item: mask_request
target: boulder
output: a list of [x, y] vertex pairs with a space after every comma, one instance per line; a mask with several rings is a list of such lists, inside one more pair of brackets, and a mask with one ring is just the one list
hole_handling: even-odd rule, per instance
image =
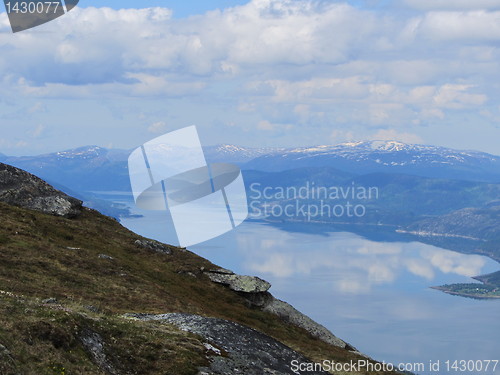
[[232, 290], [237, 292], [248, 293], [259, 293], [266, 292], [271, 287], [270, 283], [258, 277], [252, 276], [239, 275], [225, 269], [217, 269], [213, 271], [205, 271], [205, 273], [209, 278], [213, 282], [221, 284], [228, 286]]
[[2, 163], [0, 163], [0, 201], [12, 205], [37, 211], [48, 214], [70, 218], [78, 216], [82, 210], [82, 201], [69, 196], [53, 187], [41, 179], [25, 171]]

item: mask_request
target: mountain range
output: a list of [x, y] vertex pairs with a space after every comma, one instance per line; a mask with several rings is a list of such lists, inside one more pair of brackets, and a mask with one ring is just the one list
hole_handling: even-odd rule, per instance
[[357, 174], [380, 172], [410, 174], [424, 177], [482, 181], [500, 183], [500, 157], [482, 152], [474, 151], [462, 151], [443, 147], [409, 144], [393, 141], [363, 141], [346, 143], [332, 146], [319, 146], [280, 150], [255, 158], [244, 164], [243, 168], [265, 171], [281, 171], [289, 169], [305, 167], [320, 167], [327, 166]]
[[[393, 141], [366, 141], [346, 143], [332, 146], [321, 146], [298, 148], [251, 148], [225, 144], [205, 147], [204, 152], [208, 163], [224, 162], [239, 164], [243, 170], [254, 170], [275, 172], [306, 167], [327, 167], [358, 175], [377, 172], [406, 174], [433, 178], [467, 180], [500, 183], [500, 157], [482, 152], [474, 151], [462, 151], [441, 147], [409, 144]], [[12, 165], [34, 174], [50, 182], [62, 185], [77, 192], [100, 191], [130, 191], [127, 160], [132, 150], [108, 149], [96, 146], [86, 146], [80, 148], [34, 156], [17, 157], [0, 155], [0, 162]]]
[[[361, 218], [319, 218], [320, 222], [391, 226], [396, 230], [414, 235], [420, 240], [433, 243], [463, 238], [458, 247], [462, 246], [466, 237], [486, 241], [487, 253], [495, 259], [499, 258], [498, 248], [494, 245], [500, 236], [500, 228], [496, 225], [498, 216], [497, 203], [500, 199], [500, 157], [482, 152], [456, 150], [442, 147], [410, 144], [393, 141], [365, 141], [322, 146], [295, 148], [251, 148], [225, 144], [203, 148], [208, 163], [226, 162], [240, 164], [249, 196], [249, 204], [252, 205], [251, 184], [257, 184], [256, 190], [275, 187], [300, 189], [306, 181], [317, 186], [334, 186], [341, 189], [352, 187], [376, 187], [380, 193], [377, 199], [363, 201], [367, 211]], [[118, 192], [123, 200], [132, 201], [127, 162], [131, 150], [108, 149], [95, 146], [87, 146], [75, 149], [35, 156], [15, 157], [0, 155], [0, 161], [28, 171], [49, 182], [61, 190], [82, 200], [87, 206], [95, 208], [106, 214], [117, 218], [128, 214], [126, 207], [117, 206], [112, 197], [95, 194], [101, 192]], [[262, 199], [253, 208], [268, 204], [277, 205], [287, 204], [287, 199], [272, 198]], [[465, 252], [485, 252], [474, 243]], [[318, 200], [310, 197], [301, 203], [318, 204]], [[291, 220], [311, 221], [305, 217], [295, 217]], [[273, 219], [286, 222], [289, 218], [282, 216]], [[329, 203], [342, 203], [342, 199], [332, 199]]]

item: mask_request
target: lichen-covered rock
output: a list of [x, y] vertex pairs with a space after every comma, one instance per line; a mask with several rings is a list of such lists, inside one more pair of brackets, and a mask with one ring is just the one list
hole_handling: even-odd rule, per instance
[[82, 201], [69, 196], [53, 187], [41, 179], [23, 170], [4, 164], [0, 163], [0, 201], [12, 205], [42, 212], [42, 213], [71, 218], [79, 215], [82, 210]]
[[266, 292], [271, 287], [270, 283], [264, 280], [254, 276], [250, 276], [240, 275], [232, 273], [228, 273], [229, 271], [224, 269], [220, 269], [220, 270], [205, 272], [206, 274], [212, 282], [223, 284], [228, 286], [232, 290], [237, 292], [248, 293], [257, 293]]
[[[213, 347], [216, 355], [210, 356], [210, 367], [200, 369], [199, 374], [224, 375], [244, 374], [249, 375], [260, 375], [264, 374], [285, 375], [295, 374], [302, 375], [325, 375], [329, 373], [322, 371], [300, 371], [294, 372], [292, 368], [292, 361], [305, 362], [310, 362], [307, 358], [272, 338], [251, 328], [223, 319], [203, 317], [198, 315], [178, 313], [156, 315], [140, 314], [126, 314], [127, 317], [142, 320], [152, 320], [164, 322], [175, 326], [182, 330], [199, 335]], [[218, 355], [217, 351], [227, 353], [227, 356]]]

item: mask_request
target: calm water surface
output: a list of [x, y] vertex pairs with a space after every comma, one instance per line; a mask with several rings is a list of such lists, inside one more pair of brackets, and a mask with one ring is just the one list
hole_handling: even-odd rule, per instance
[[[396, 364], [452, 360], [485, 360], [500, 359], [500, 300], [476, 300], [447, 295], [428, 287], [450, 283], [474, 282], [470, 277], [500, 270], [499, 264], [486, 257], [462, 254], [416, 242], [395, 242], [373, 241], [349, 232], [311, 233], [291, 232], [262, 223], [246, 222], [232, 232], [189, 249], [223, 267], [229, 268], [238, 273], [257, 275], [272, 283], [271, 291], [276, 297], [286, 301], [325, 326], [338, 336], [375, 359]], [[174, 232], [167, 230], [166, 219], [162, 213], [148, 213], [145, 217], [138, 219], [124, 219], [121, 223], [137, 233], [166, 242], [175, 242]], [[500, 363], [496, 371], [480, 372], [484, 374], [500, 374]]]

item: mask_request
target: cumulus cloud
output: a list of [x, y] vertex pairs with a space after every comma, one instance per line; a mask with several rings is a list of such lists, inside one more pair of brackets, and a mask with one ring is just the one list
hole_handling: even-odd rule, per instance
[[[212, 123], [236, 123], [243, 128], [282, 133], [293, 127], [299, 136], [302, 129], [314, 126], [316, 139], [309, 131], [305, 138], [316, 144], [326, 138], [345, 140], [379, 132], [379, 136], [414, 141], [422, 138], [415, 126], [448, 123], [455, 114], [465, 110], [474, 111], [481, 121], [493, 121], [491, 116], [480, 115], [497, 112], [499, 96], [496, 84], [500, 79], [500, 52], [496, 46], [500, 38], [500, 13], [497, 1], [406, 0], [406, 4], [419, 10], [396, 14], [386, 7], [384, 11], [352, 6], [347, 3], [309, 0], [253, 0], [245, 4], [182, 19], [173, 19], [170, 9], [160, 8], [115, 10], [108, 8], [77, 8], [64, 17], [27, 32], [11, 34], [5, 13], [0, 14], [0, 97], [71, 99], [104, 98], [115, 101], [123, 97], [142, 98], [189, 98], [197, 109], [201, 101], [210, 109], [204, 113], [203, 120]], [[176, 117], [185, 115], [177, 111]], [[403, 131], [403, 126], [413, 126]]]
[[[29, 32], [19, 36], [12, 45], [12, 64], [4, 61], [12, 71], [38, 84], [47, 82], [75, 84], [82, 83], [127, 82], [127, 74], [139, 71], [157, 70], [198, 75], [234, 72], [242, 65], [288, 63], [300, 65], [315, 62], [337, 63], [348, 59], [352, 47], [375, 28], [375, 18], [345, 4], [322, 5], [311, 1], [266, 1], [254, 0], [246, 5], [213, 12], [179, 21], [171, 19], [171, 11], [161, 8], [113, 10], [109, 8], [78, 8], [64, 17], [44, 26], [46, 32]], [[32, 56], [50, 70], [42, 73], [37, 69], [30, 69], [32, 61]], [[355, 34], [350, 32], [352, 23], [361, 25]], [[2, 36], [3, 42], [13, 37], [7, 34]]]
[[418, 30], [424, 37], [436, 40], [451, 41], [455, 40], [466, 41], [476, 41], [483, 42], [496, 41], [500, 40], [500, 11], [490, 11], [478, 10], [480, 11], [458, 12], [447, 11], [439, 12], [428, 12], [422, 19]]
[[481, 105], [485, 103], [488, 99], [486, 95], [482, 94], [475, 94], [467, 93], [467, 90], [471, 88], [471, 85], [456, 85], [448, 84], [442, 86], [434, 96], [433, 100], [438, 107], [451, 108], [456, 108], [458, 109], [469, 106], [476, 107]]

